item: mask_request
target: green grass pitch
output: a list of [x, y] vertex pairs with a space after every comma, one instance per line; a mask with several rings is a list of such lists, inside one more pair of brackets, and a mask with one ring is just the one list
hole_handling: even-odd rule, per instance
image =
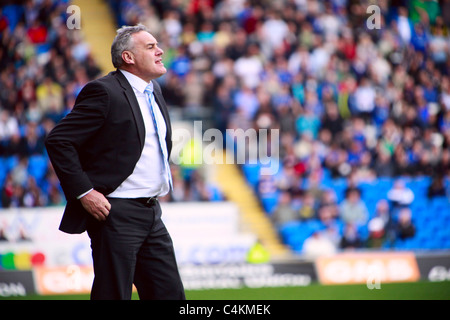
[[[450, 281], [438, 282], [421, 282], [411, 283], [382, 283], [379, 289], [368, 289], [366, 285], [322, 285], [315, 283], [305, 287], [252, 288], [232, 289], [194, 290], [186, 290], [186, 298], [189, 300], [450, 300]], [[36, 295], [17, 298], [8, 298], [11, 300], [17, 299], [30, 300], [84, 300], [89, 299], [89, 295], [70, 295], [42, 296]], [[139, 299], [137, 293], [133, 293], [133, 300]]]

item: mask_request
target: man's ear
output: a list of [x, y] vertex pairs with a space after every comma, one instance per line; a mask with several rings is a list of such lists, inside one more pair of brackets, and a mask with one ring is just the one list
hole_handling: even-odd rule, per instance
[[122, 57], [123, 61], [127, 64], [133, 64], [135, 63], [134, 58], [134, 56], [132, 52], [126, 50], [122, 52]]

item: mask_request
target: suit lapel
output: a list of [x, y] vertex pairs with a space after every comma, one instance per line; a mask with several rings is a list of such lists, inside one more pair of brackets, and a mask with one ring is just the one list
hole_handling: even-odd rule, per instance
[[120, 71], [116, 71], [116, 77], [124, 90], [124, 93], [128, 101], [132, 111], [135, 121], [139, 137], [140, 145], [143, 150], [145, 139], [145, 127], [143, 119], [137, 99], [131, 86], [125, 77]]
[[155, 81], [152, 81], [154, 85], [154, 89], [155, 88], [153, 92], [155, 97], [155, 99], [160, 109], [166, 123], [166, 126], [169, 127], [170, 123], [170, 121], [167, 108], [164, 100], [160, 91], [161, 90], [156, 89]]
[[154, 86], [154, 90], [153, 91], [155, 98], [156, 101], [159, 107], [165, 121], [166, 125], [166, 136], [165, 138], [168, 151], [169, 156], [171, 151], [172, 146], [171, 135], [172, 135], [170, 118], [169, 115], [165, 101], [163, 97], [160, 89], [159, 84], [156, 83], [156, 81], [152, 81]]

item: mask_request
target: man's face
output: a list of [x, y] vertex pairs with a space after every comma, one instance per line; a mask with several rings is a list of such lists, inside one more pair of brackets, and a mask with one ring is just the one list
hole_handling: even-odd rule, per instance
[[145, 31], [141, 31], [132, 35], [132, 48], [130, 51], [132, 52], [134, 65], [133, 64], [134, 73], [143, 79], [148, 82], [165, 74], [167, 70], [162, 62], [162, 56], [164, 51], [158, 47], [156, 39], [149, 33]]

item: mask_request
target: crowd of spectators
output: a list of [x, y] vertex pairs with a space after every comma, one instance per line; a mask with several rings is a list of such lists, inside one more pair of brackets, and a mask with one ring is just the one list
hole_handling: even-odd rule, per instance
[[368, 29], [366, 22], [370, 15], [365, 9], [373, 2], [342, 0], [319, 1], [301, 0], [266, 1], [225, 0], [219, 1], [198, 0], [192, 1], [109, 1], [117, 14], [118, 24], [134, 24], [140, 22], [146, 25], [157, 35], [165, 52], [165, 63], [169, 68], [169, 73], [160, 80], [169, 103], [186, 109], [204, 107], [214, 110], [215, 128], [279, 128], [281, 132], [281, 156], [284, 166], [293, 166], [296, 174], [309, 176], [315, 169], [328, 168], [334, 177], [347, 177], [352, 171], [361, 180], [369, 180], [381, 176], [449, 174], [450, 137], [449, 18], [447, 12], [450, 6], [449, 1], [378, 1], [381, 25], [379, 29]]
[[[8, 2], [0, 7], [0, 200], [0, 208], [54, 206], [65, 204], [65, 198], [56, 175], [49, 161], [44, 144], [45, 136], [73, 107], [76, 97], [83, 86], [89, 81], [99, 77], [103, 74], [90, 52], [89, 46], [83, 39], [82, 30], [68, 28], [66, 22], [69, 15], [65, 12], [71, 1], [61, 0], [46, 0], [38, 1], [26, 0]], [[189, 200], [202, 201], [220, 199], [221, 195], [215, 189], [207, 185], [203, 176], [191, 168], [188, 175], [174, 167], [174, 184], [178, 186], [176, 192], [162, 200], [173, 201], [184, 201]]]
[[[429, 197], [447, 195], [446, 182], [450, 175], [450, 1], [418, 0], [411, 1], [293, 0], [266, 1], [233, 0], [211, 1], [205, 0], [183, 1], [109, 1], [119, 24], [144, 23], [156, 34], [165, 51], [165, 63], [170, 71], [160, 80], [169, 104], [193, 111], [203, 108], [213, 112], [214, 126], [224, 132], [228, 128], [280, 129], [279, 155], [281, 167], [278, 175], [269, 177], [259, 176], [255, 186], [256, 193], [263, 199], [267, 193], [277, 194], [276, 202], [264, 207], [277, 226], [292, 220], [300, 221], [313, 218], [321, 221], [338, 219], [345, 224], [334, 246], [342, 248], [367, 245], [358, 235], [358, 224], [364, 224], [372, 230], [371, 246], [379, 246], [376, 235], [381, 222], [384, 227], [389, 223], [392, 237], [408, 238], [415, 234], [409, 207], [405, 205], [392, 216], [394, 201], [386, 196], [369, 213], [358, 185], [384, 177], [391, 178], [429, 176], [433, 181], [425, 191]], [[324, 176], [348, 181], [344, 199], [335, 200], [332, 206], [323, 204], [333, 198], [333, 191], [317, 187]], [[374, 3], [380, 15], [373, 17], [367, 8]], [[369, 27], [368, 18], [377, 19], [378, 27]], [[320, 235], [315, 233], [310, 242], [315, 242]]]
[[[195, 115], [205, 111], [212, 115], [213, 126], [224, 132], [228, 128], [280, 129], [279, 155], [281, 167], [278, 176], [261, 177], [255, 190], [262, 198], [269, 182], [279, 195], [277, 204], [266, 211], [272, 216], [276, 206], [286, 213], [282, 221], [312, 217], [337, 217], [349, 223], [341, 242], [346, 245], [355, 239], [354, 219], [366, 219], [367, 214], [354, 208], [359, 196], [358, 183], [376, 180], [381, 177], [430, 176], [433, 180], [428, 196], [446, 195], [445, 180], [450, 174], [450, 1], [424, 0], [357, 1], [351, 0], [278, 0], [274, 1], [228, 0], [170, 0], [107, 0], [119, 25], [143, 23], [150, 29], [165, 52], [163, 60], [169, 72], [159, 79], [168, 104]], [[43, 0], [38, 2], [26, 1], [14, 19], [3, 9], [0, 22], [1, 47], [0, 52], [0, 148], [2, 155], [17, 155], [17, 167], [4, 178], [2, 205], [7, 206], [16, 194], [33, 194], [27, 197], [47, 205], [58, 203], [56, 179], [50, 167], [41, 186], [42, 197], [34, 196], [34, 183], [23, 172], [30, 155], [43, 153], [42, 137], [72, 106], [78, 90], [89, 80], [99, 76], [99, 70], [78, 32], [68, 32], [64, 22], [66, 1]], [[336, 179], [343, 178], [351, 181], [345, 199], [339, 202], [337, 210], [316, 205], [333, 196], [329, 190], [314, 189], [314, 185], [325, 173]], [[198, 194], [190, 199], [208, 200], [208, 192], [191, 192], [188, 188], [183, 194]], [[191, 186], [202, 180], [195, 173], [184, 181]], [[374, 3], [380, 11], [367, 13], [367, 7]], [[369, 27], [368, 17], [379, 22], [379, 27]], [[400, 220], [409, 220], [405, 210]], [[26, 184], [26, 190], [15, 190]]]
[[71, 109], [78, 93], [86, 83], [100, 75], [100, 70], [90, 54], [89, 48], [82, 40], [82, 35], [77, 29], [69, 32], [66, 23], [67, 16], [66, 11], [68, 5], [67, 1], [27, 1], [8, 2], [0, 8], [0, 160], [0, 178], [1, 192], [0, 207], [32, 207], [63, 204], [65, 199], [56, 176], [48, 160], [44, 144], [45, 136], [59, 120], [63, 118]]

